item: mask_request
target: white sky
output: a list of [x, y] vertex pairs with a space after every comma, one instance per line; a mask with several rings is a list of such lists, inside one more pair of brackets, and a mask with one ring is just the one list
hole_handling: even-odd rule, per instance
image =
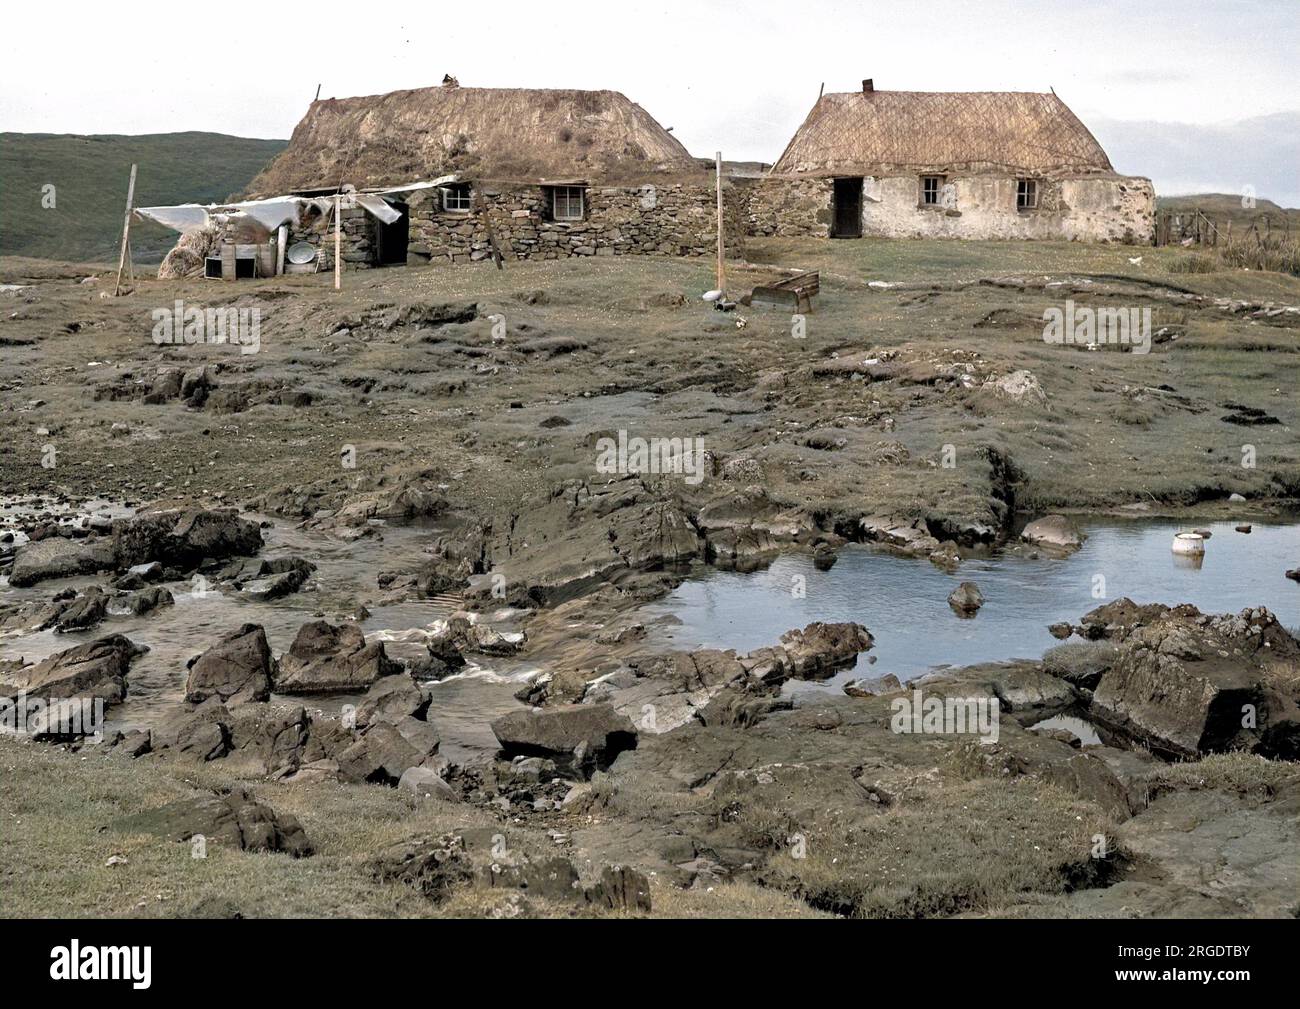
[[1048, 2], [959, 2], [713, 0], [545, 4], [504, 0], [466, 4], [263, 3], [241, 6], [138, 0], [128, 3], [79, 4], [65, 12], [35, 4], [7, 5], [0, 42], [0, 130], [29, 132], [140, 133], [203, 130], [253, 137], [287, 138], [321, 82], [323, 98], [435, 85], [449, 71], [466, 86], [609, 88], [622, 91], [673, 131], [696, 156], [721, 148], [728, 159], [774, 161], [812, 104], [823, 80], [828, 91], [856, 90], [867, 76], [882, 90], [1046, 90], [1050, 85], [1084, 119], [1233, 122], [1273, 112], [1300, 111], [1300, 4], [1293, 0], [1148, 0]]

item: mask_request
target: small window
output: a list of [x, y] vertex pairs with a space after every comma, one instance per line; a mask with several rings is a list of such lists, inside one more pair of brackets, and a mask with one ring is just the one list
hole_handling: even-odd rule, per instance
[[940, 198], [945, 176], [930, 175], [921, 177], [921, 205], [936, 206], [940, 204]]
[[584, 192], [581, 186], [557, 186], [551, 188], [551, 216], [554, 221], [578, 221], [584, 218]]
[[472, 207], [472, 191], [469, 183], [456, 183], [443, 188], [443, 207], [445, 211], [462, 213], [470, 211]]
[[1036, 179], [1018, 179], [1016, 203], [1018, 210], [1027, 210], [1038, 209], [1038, 184]]

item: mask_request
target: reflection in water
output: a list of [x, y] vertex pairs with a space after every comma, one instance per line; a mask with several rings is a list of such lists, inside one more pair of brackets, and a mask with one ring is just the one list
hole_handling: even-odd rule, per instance
[[[1171, 553], [1172, 536], [1182, 527], [1168, 522], [1132, 521], [1093, 525], [1082, 549], [1071, 557], [1030, 559], [996, 556], [965, 561], [956, 573], [865, 547], [847, 547], [830, 571], [818, 571], [807, 554], [781, 556], [766, 570], [749, 574], [713, 571], [682, 584], [668, 597], [643, 608], [639, 618], [645, 621], [670, 613], [681, 624], [653, 627], [648, 646], [686, 648], [709, 646], [747, 650], [773, 643], [783, 631], [817, 620], [861, 622], [875, 635], [875, 648], [829, 682], [834, 688], [857, 676], [893, 673], [906, 680], [942, 664], [962, 664], [1037, 656], [1056, 643], [1046, 628], [1058, 621], [1077, 622], [1084, 613], [1106, 601], [1127, 596], [1138, 602], [1193, 603], [1206, 612], [1234, 612], [1249, 606], [1267, 605], [1287, 627], [1300, 626], [1300, 587], [1282, 577], [1287, 558], [1300, 558], [1300, 526], [1256, 526], [1250, 536], [1234, 532], [1232, 523], [1216, 523], [1199, 564], [1189, 565]], [[960, 620], [947, 605], [947, 595], [964, 579], [978, 583], [986, 602], [973, 620]], [[825, 684], [796, 684], [794, 690], [825, 689]], [[791, 591], [801, 580], [807, 591], [802, 598]]]
[[[1103, 581], [1107, 600], [1127, 595], [1139, 602], [1191, 602], [1212, 613], [1265, 604], [1289, 627], [1300, 625], [1300, 586], [1283, 578], [1283, 569], [1300, 559], [1300, 526], [1255, 525], [1253, 535], [1235, 534], [1231, 523], [1216, 524], [1202, 564], [1187, 567], [1169, 551], [1176, 526], [1167, 523], [1131, 522], [1094, 526], [1082, 550], [1068, 559], [981, 558], [964, 562], [957, 573], [944, 572], [923, 560], [906, 559], [860, 547], [846, 548], [831, 571], [818, 571], [807, 554], [784, 555], [765, 570], [750, 574], [711, 571], [684, 583], [668, 597], [643, 608], [639, 616], [650, 628], [646, 648], [717, 646], [747, 650], [774, 642], [784, 630], [818, 620], [857, 620], [871, 629], [877, 644], [857, 665], [829, 682], [835, 686], [859, 675], [913, 677], [936, 666], [1038, 656], [1055, 642], [1045, 628], [1054, 621], [1074, 620], [1103, 601], [1091, 593]], [[106, 633], [122, 633], [152, 650], [132, 665], [127, 702], [111, 711], [111, 725], [146, 725], [183, 694], [187, 660], [247, 621], [264, 625], [274, 655], [284, 654], [302, 624], [321, 617], [338, 622], [365, 600], [371, 612], [361, 626], [368, 636], [379, 636], [396, 658], [422, 654], [426, 630], [450, 608], [434, 600], [377, 604], [376, 573], [408, 565], [428, 540], [429, 529], [385, 528], [382, 539], [345, 543], [319, 533], [280, 526], [266, 530], [266, 558], [300, 554], [318, 565], [312, 589], [268, 604], [213, 590], [197, 598], [186, 581], [169, 584], [176, 606], [143, 616], [115, 616], [93, 630], [59, 636], [51, 632], [0, 639], [0, 660], [22, 656], [31, 662]], [[489, 720], [518, 706], [512, 691], [536, 667], [505, 659], [487, 661], [435, 686], [431, 718], [443, 738], [443, 751], [453, 760], [496, 750]], [[948, 594], [963, 579], [978, 582], [986, 603], [973, 620], [960, 620], [947, 605]], [[0, 588], [0, 600], [48, 599], [56, 587], [96, 584], [97, 579], [83, 577], [24, 589]], [[305, 705], [331, 712], [357, 698], [304, 698]], [[792, 690], [824, 690], [824, 685], [794, 684]], [[799, 599], [791, 591], [802, 579], [807, 594]]]

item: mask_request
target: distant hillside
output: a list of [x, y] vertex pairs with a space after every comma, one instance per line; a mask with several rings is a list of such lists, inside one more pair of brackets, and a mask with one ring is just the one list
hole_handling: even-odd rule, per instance
[[[0, 133], [0, 254], [76, 261], [115, 260], [120, 239], [130, 165], [137, 163], [136, 206], [219, 202], [240, 191], [286, 145], [286, 141], [242, 138], [210, 133], [188, 132], [134, 136], [112, 135], [95, 136]], [[136, 262], [157, 262], [175, 242], [176, 234], [157, 225], [136, 221], [132, 225], [132, 249]], [[55, 185], [55, 209], [42, 208], [42, 186]]]
[[1211, 193], [1193, 195], [1161, 197], [1156, 200], [1159, 209], [1180, 212], [1192, 211], [1198, 208], [1215, 221], [1231, 220], [1234, 229], [1249, 228], [1252, 222], [1259, 220], [1263, 229], [1263, 218], [1269, 218], [1274, 228], [1281, 227], [1288, 219], [1293, 233], [1300, 234], [1300, 209], [1284, 208], [1268, 199], [1256, 199], [1254, 208], [1243, 208], [1241, 195]]

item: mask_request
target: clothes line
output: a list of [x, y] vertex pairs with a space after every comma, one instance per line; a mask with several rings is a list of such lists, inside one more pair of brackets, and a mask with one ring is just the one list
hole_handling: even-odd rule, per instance
[[431, 188], [443, 188], [459, 181], [459, 174], [451, 174], [436, 179], [365, 191], [346, 188], [338, 195], [307, 197], [288, 195], [257, 200], [205, 205], [191, 203], [169, 206], [135, 208], [134, 212], [138, 217], [152, 221], [177, 232], [184, 232], [208, 226], [214, 217], [247, 216], [269, 231], [295, 220], [306, 207], [313, 206], [327, 216], [332, 213], [337, 201], [341, 209], [354, 209], [360, 207], [387, 225], [399, 219], [402, 214], [388, 202], [388, 197]]

